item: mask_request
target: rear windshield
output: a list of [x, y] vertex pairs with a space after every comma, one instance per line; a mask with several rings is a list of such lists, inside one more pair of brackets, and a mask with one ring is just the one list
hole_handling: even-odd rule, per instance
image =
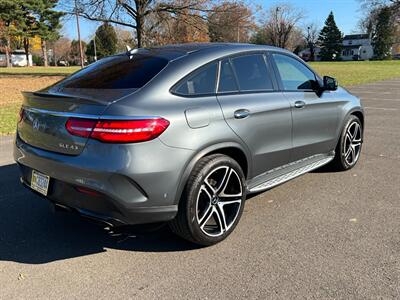
[[120, 54], [102, 59], [75, 73], [71, 76], [59, 83], [57, 87], [64, 88], [91, 89], [137, 89], [142, 87], [163, 69], [168, 63], [168, 59], [152, 55], [142, 54], [133, 54], [129, 56], [128, 54]]

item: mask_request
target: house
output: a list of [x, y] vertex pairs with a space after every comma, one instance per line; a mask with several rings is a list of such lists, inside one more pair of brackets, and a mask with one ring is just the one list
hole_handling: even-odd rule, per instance
[[[356, 60], [368, 60], [372, 58], [374, 54], [370, 36], [367, 34], [353, 34], [349, 35], [345, 35], [342, 43], [342, 47], [341, 59], [345, 61]], [[303, 60], [308, 61], [310, 57], [310, 53], [309, 48], [299, 51], [299, 55]], [[316, 46], [315, 49], [315, 62], [320, 60], [319, 52], [320, 54], [320, 47]]]
[[[13, 66], [32, 66], [32, 55], [30, 54], [27, 56], [29, 57], [28, 62], [26, 58], [25, 51], [23, 50], [14, 50], [11, 54], [11, 62]], [[6, 67], [7, 65], [6, 58], [6, 54], [2, 52], [0, 52], [0, 67]]]
[[374, 54], [373, 48], [371, 42], [371, 38], [369, 34], [353, 34], [349, 35], [345, 35], [343, 39], [343, 46], [341, 58], [346, 61], [353, 60], [368, 60], [372, 58]]
[[[306, 48], [298, 53], [298, 56], [302, 58], [305, 61], [310, 61], [311, 53], [309, 48]], [[320, 54], [321, 47], [316, 46], [314, 49], [314, 61], [320, 61], [321, 59], [319, 54]]]

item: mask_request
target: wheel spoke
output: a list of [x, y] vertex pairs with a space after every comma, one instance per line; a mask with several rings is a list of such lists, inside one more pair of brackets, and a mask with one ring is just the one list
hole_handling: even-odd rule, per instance
[[346, 149], [344, 154], [346, 161], [347, 159], [350, 154], [352, 149], [350, 145], [349, 147], [347, 150]]
[[352, 146], [351, 148], [351, 154], [352, 162], [351, 160], [352, 164], [355, 160], [356, 154], [355, 155], [355, 150]]
[[204, 226], [208, 221], [211, 217], [213, 213], [213, 206], [210, 204], [207, 209], [203, 216], [201, 217], [199, 221], [199, 225], [202, 227], [200, 228], [204, 227]]
[[219, 203], [221, 206], [222, 207], [226, 205], [235, 204], [241, 204], [242, 200], [240, 199], [236, 200], [226, 201], [220, 201]]
[[218, 205], [216, 206], [215, 207], [215, 215], [218, 217], [216, 218], [222, 234], [224, 232], [228, 229], [227, 228], [226, 219], [224, 210], [223, 210], [222, 206]]
[[205, 183], [205, 190], [207, 186], [208, 189], [210, 189], [211, 194], [215, 194], [216, 192], [215, 188], [208, 182], [208, 178], [204, 181]]
[[351, 129], [352, 125], [350, 125], [347, 131], [348, 136], [349, 134], [350, 140], [352, 140], [354, 136], [353, 135], [351, 131]]
[[231, 172], [232, 174], [232, 169], [230, 168], [226, 168], [226, 170], [224, 174], [223, 178], [219, 187], [216, 189], [216, 193], [219, 194], [223, 191], [225, 190], [230, 178]]
[[[236, 198], [241, 197], [243, 193], [239, 178], [236, 172], [232, 169], [231, 169], [228, 177], [224, 187], [220, 192], [218, 195], [221, 198]], [[232, 194], [227, 194], [226, 191], [228, 184], [232, 175], [233, 173], [236, 177], [236, 179], [238, 182], [240, 190], [238, 193]]]
[[355, 125], [354, 124], [355, 129], [354, 127], [353, 137], [353, 140], [357, 137], [359, 129], [359, 127], [358, 123], [354, 123]]

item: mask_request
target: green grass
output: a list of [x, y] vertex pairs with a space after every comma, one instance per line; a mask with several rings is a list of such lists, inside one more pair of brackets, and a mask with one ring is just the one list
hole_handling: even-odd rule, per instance
[[0, 68], [0, 76], [7, 75], [25, 75], [46, 76], [66, 76], [80, 69], [81, 68], [77, 66], [67, 67], [46, 67], [36, 66], [34, 67], [20, 67], [6, 68], [4, 67]]
[[0, 107], [0, 136], [3, 135], [13, 134], [15, 131], [16, 126], [18, 117], [18, 113], [21, 105], [17, 103], [12, 103], [14, 104], [9, 104], [1, 106]]
[[400, 60], [391, 60], [389, 61], [367, 61], [335, 62], [314, 62], [310, 63], [311, 67], [317, 71], [321, 76], [328, 75], [336, 78], [340, 85], [348, 87], [350, 86], [384, 80], [393, 78], [400, 77]]

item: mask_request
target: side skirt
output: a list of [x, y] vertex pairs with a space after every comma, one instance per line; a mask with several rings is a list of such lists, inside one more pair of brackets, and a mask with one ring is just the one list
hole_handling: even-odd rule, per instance
[[257, 192], [264, 191], [278, 185], [297, 177], [304, 174], [316, 169], [328, 163], [334, 159], [334, 153], [330, 153], [327, 155], [323, 154], [319, 154], [290, 164], [285, 167], [281, 167], [276, 170], [272, 170], [264, 175], [268, 175], [265, 181], [254, 186], [249, 185], [248, 192], [253, 193]]

